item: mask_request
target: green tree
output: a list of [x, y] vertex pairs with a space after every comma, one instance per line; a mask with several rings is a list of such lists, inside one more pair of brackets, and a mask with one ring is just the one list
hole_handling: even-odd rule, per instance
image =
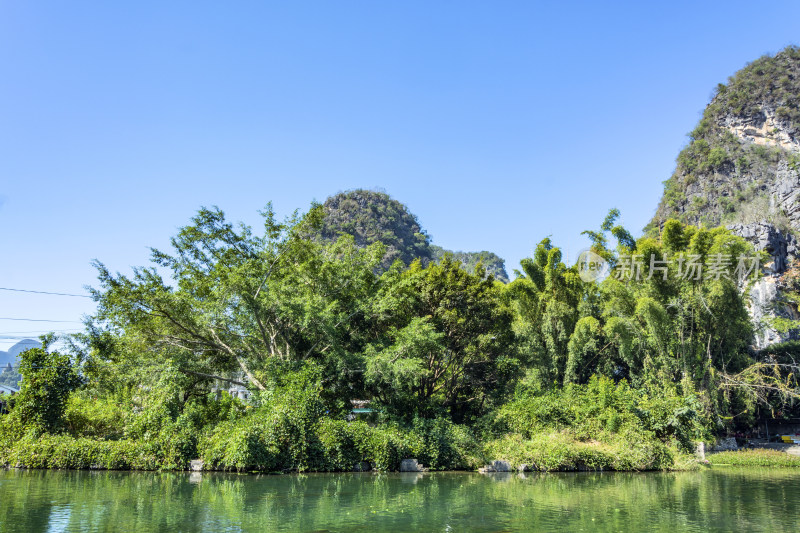
[[[628, 231], [616, 223], [619, 213], [612, 209], [598, 232], [585, 232], [592, 241], [592, 249], [615, 267], [613, 274], [600, 283], [583, 283], [574, 268], [561, 263], [560, 251], [546, 239], [537, 248], [533, 258], [522, 262], [524, 273], [507, 288], [515, 311], [515, 327], [523, 340], [522, 348], [545, 381], [559, 385], [571, 382], [587, 383], [592, 375], [602, 375], [616, 380], [628, 379], [634, 387], [651, 387], [665, 380], [675, 383], [687, 382], [706, 398], [706, 406], [722, 416], [746, 389], [745, 383], [756, 384], [755, 375], [760, 375], [749, 349], [754, 332], [746, 309], [746, 287], [752, 277], [741, 284], [736, 271], [740, 258], [753, 257], [755, 253], [748, 243], [722, 227], [711, 230], [686, 225], [674, 220], [665, 222], [660, 239], [644, 237], [634, 241]], [[615, 250], [609, 246], [610, 236], [618, 242]], [[765, 385], [769, 379], [763, 378], [758, 382]]]
[[510, 312], [502, 305], [500, 288], [479, 269], [471, 275], [447, 255], [441, 262], [424, 268], [416, 261], [406, 272], [396, 267], [381, 276], [381, 287], [375, 302], [375, 315], [380, 334], [367, 350], [365, 379], [369, 390], [380, 405], [393, 414], [410, 417], [416, 414], [426, 416], [447, 412], [458, 421], [481, 413], [506, 392], [519, 365], [514, 355]]
[[23, 378], [19, 392], [16, 396], [12, 416], [23, 428], [40, 432], [59, 432], [63, 427], [63, 417], [68, 397], [82, 382], [69, 355], [47, 351], [47, 342], [44, 347], [28, 349], [20, 354], [20, 372]]
[[720, 415], [727, 413], [733, 395], [740, 395], [744, 389], [726, 388], [732, 376], [743, 371], [755, 363], [749, 351], [753, 330], [746, 306], [746, 293], [741, 288], [736, 270], [740, 257], [752, 257], [755, 253], [747, 242], [723, 228], [710, 230], [688, 226], [671, 219], [665, 223], [660, 239], [640, 238], [633, 247], [620, 247], [613, 261], [618, 264], [617, 272], [599, 285], [600, 308], [581, 320], [569, 342], [568, 381], [584, 382], [593, 374], [602, 374], [616, 379], [627, 378], [636, 387], [652, 386], [664, 380], [679, 383], [686, 379], [706, 398], [708, 408]]
[[[376, 279], [374, 272], [385, 251], [380, 243], [362, 249], [355, 246], [352, 237], [345, 236], [332, 243], [319, 243], [314, 237], [321, 223], [322, 209], [314, 205], [306, 216], [295, 216], [278, 223], [270, 206], [264, 213], [264, 233], [256, 237], [249, 226], [229, 224], [219, 209], [201, 209], [189, 226], [183, 227], [172, 241], [173, 253], [152, 250], [153, 266], [134, 269], [133, 275], [112, 274], [102, 263], [97, 263], [101, 288], [92, 292], [99, 305], [95, 321], [119, 337], [123, 333], [127, 345], [143, 352], [153, 365], [167, 359], [181, 373], [207, 379], [221, 379], [267, 390], [271, 376], [306, 360], [318, 361], [326, 370], [326, 392], [340, 398], [354, 393], [350, 387], [361, 381], [351, 370], [360, 367], [359, 356], [365, 339], [368, 296], [373, 295]], [[110, 349], [98, 358], [114, 358], [114, 342], [99, 342], [97, 347]]]
[[520, 336], [523, 350], [527, 354], [529, 363], [542, 369], [550, 382], [559, 384], [563, 383], [567, 362], [568, 344], [580, 314], [579, 307], [585, 286], [574, 267], [568, 267], [563, 263], [561, 251], [547, 238], [539, 243], [532, 258], [523, 259], [521, 263], [523, 271], [508, 287], [507, 292], [516, 311], [515, 329]]

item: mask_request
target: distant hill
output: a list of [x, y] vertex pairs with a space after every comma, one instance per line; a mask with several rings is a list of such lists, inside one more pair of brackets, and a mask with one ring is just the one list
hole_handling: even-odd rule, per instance
[[421, 228], [415, 216], [409, 212], [406, 206], [384, 193], [360, 189], [341, 193], [328, 198], [323, 205], [325, 214], [321, 234], [324, 239], [332, 240], [343, 234], [349, 234], [353, 236], [357, 245], [366, 246], [379, 241], [385, 244], [388, 248], [383, 264], [387, 268], [398, 258], [406, 265], [418, 258], [425, 262], [432, 260], [428, 236]]
[[[330, 197], [323, 204], [325, 215], [321, 232], [322, 239], [332, 240], [343, 234], [348, 234], [353, 236], [357, 245], [366, 246], [375, 242], [383, 242], [388, 249], [381, 266], [387, 268], [398, 259], [407, 265], [417, 258], [424, 264], [440, 260], [448, 250], [431, 244], [429, 236], [406, 206], [385, 193], [371, 190], [358, 189], [340, 193]], [[461, 262], [467, 271], [473, 272], [478, 261], [482, 261], [488, 273], [493, 274], [499, 281], [508, 282], [508, 277], [502, 259], [495, 254], [487, 251], [477, 252], [460, 252], [451, 252], [456, 260]]]
[[505, 283], [510, 282], [505, 267], [505, 263], [503, 259], [491, 252], [487, 251], [473, 252], [451, 251], [447, 250], [435, 245], [431, 245], [434, 261], [439, 261], [446, 253], [450, 253], [456, 261], [461, 262], [465, 269], [470, 272], [474, 272], [474, 268], [480, 261], [488, 274], [492, 274], [496, 279]]
[[17, 365], [17, 356], [22, 352], [28, 349], [33, 348], [40, 347], [41, 343], [37, 340], [31, 339], [25, 339], [18, 342], [6, 351], [0, 351], [0, 370], [10, 363], [13, 367]]
[[[41, 347], [41, 342], [31, 339], [25, 339], [16, 343], [7, 351], [0, 351], [0, 384], [17, 387], [21, 377], [17, 371], [18, 363], [18, 355], [27, 349]], [[9, 370], [9, 364], [11, 367]]]

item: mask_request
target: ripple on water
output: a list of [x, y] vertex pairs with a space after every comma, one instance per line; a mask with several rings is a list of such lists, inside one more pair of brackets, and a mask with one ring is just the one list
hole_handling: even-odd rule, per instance
[[354, 532], [407, 531], [677, 531], [796, 530], [795, 509], [800, 508], [800, 472], [792, 469], [717, 468], [708, 471], [675, 473], [610, 473], [506, 474], [484, 475], [470, 473], [386, 474], [316, 474], [283, 476], [169, 473], [32, 471], [0, 471], [0, 531], [96, 531], [100, 530], [159, 531], [343, 531]]

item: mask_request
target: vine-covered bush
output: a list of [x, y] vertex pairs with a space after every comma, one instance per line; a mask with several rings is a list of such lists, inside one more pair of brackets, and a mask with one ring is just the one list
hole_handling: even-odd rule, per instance
[[307, 365], [276, 380], [272, 387], [256, 396], [256, 405], [240, 418], [222, 422], [205, 434], [200, 444], [199, 452], [208, 469], [233, 470], [241, 471], [250, 470], [270, 471], [281, 470], [303, 470], [316, 469], [321, 462], [321, 452], [315, 429], [324, 412], [324, 406], [320, 396], [322, 387], [318, 367]]
[[315, 471], [351, 471], [362, 463], [368, 463], [370, 468], [381, 471], [398, 471], [402, 459], [415, 458], [430, 469], [473, 469], [481, 463], [479, 444], [469, 429], [442, 419], [428, 420], [416, 420], [413, 427], [407, 429], [391, 422], [373, 428], [361, 421], [347, 421], [322, 418], [311, 425], [302, 426], [274, 411], [269, 413], [263, 406], [258, 412], [235, 423], [221, 424], [201, 442], [201, 454], [207, 469], [246, 471], [310, 470]]
[[691, 452], [692, 440], [703, 436], [700, 406], [687, 383], [682, 394], [672, 383], [653, 388], [632, 389], [625, 380], [617, 384], [608, 378], [595, 376], [585, 385], [570, 385], [558, 390], [528, 394], [521, 390], [518, 398], [502, 407], [495, 418], [493, 431], [498, 438], [486, 444], [486, 456], [508, 460], [515, 465], [526, 464], [541, 470], [573, 469], [577, 468], [627, 470], [663, 469], [672, 467], [678, 454]]
[[67, 402], [64, 416], [66, 429], [71, 435], [97, 438], [108, 440], [117, 440], [124, 437], [125, 430], [125, 424], [129, 414], [128, 410], [111, 398], [96, 398], [82, 391], [78, 391], [70, 396]]
[[543, 431], [567, 431], [578, 439], [609, 437], [632, 432], [643, 437], [669, 442], [674, 439], [689, 451], [692, 441], [702, 436], [701, 406], [690, 390], [682, 395], [674, 384], [665, 384], [657, 388], [632, 389], [625, 380], [615, 384], [610, 378], [593, 376], [586, 385], [569, 384], [565, 388], [540, 394], [526, 395], [522, 393], [518, 398], [502, 407], [496, 417], [496, 431], [518, 433], [527, 439]]
[[156, 445], [128, 440], [106, 441], [84, 438], [77, 439], [65, 434], [55, 435], [49, 434], [37, 435], [29, 433], [10, 447], [0, 446], [0, 465], [4, 464], [13, 467], [36, 468], [83, 469], [125, 469], [153, 470], [162, 468], [162, 461]]
[[14, 408], [9, 416], [18, 421], [21, 425], [37, 432], [55, 432], [63, 430], [63, 418], [69, 394], [80, 385], [81, 380], [74, 368], [72, 359], [68, 355], [57, 352], [49, 352], [45, 348], [33, 348], [20, 353], [20, 373], [24, 376], [19, 393], [16, 395]]
[[486, 446], [486, 454], [494, 458], [508, 460], [514, 469], [525, 465], [532, 470], [546, 471], [573, 470], [659, 470], [674, 467], [675, 452], [662, 442], [634, 433], [625, 433], [613, 439], [601, 442], [594, 440], [579, 440], [568, 432], [541, 432], [527, 439], [518, 434], [510, 434], [490, 442]]

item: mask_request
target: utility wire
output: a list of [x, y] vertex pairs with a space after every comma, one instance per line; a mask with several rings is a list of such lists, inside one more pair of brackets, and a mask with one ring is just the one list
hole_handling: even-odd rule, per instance
[[21, 335], [25, 333], [32, 335], [38, 333], [71, 333], [74, 331], [83, 331], [82, 329], [76, 328], [71, 328], [69, 329], [37, 329], [21, 331], [6, 331], [0, 332], [0, 335]]
[[[42, 334], [19, 335], [8, 335], [0, 334], [0, 340], [28, 340], [33, 338], [31, 337], [38, 337], [46, 333], [40, 333]], [[72, 333], [60, 333], [60, 335], [72, 335], [78, 332], [74, 332]]]
[[85, 295], [66, 293], [52, 292], [31, 290], [0, 287], [0, 290], [28, 293], [50, 295], [76, 297], [91, 298], [91, 296]]
[[39, 319], [20, 318], [0, 317], [0, 320], [24, 321], [37, 322], [46, 322], [67, 323], [82, 323], [79, 321], [55, 320]]

